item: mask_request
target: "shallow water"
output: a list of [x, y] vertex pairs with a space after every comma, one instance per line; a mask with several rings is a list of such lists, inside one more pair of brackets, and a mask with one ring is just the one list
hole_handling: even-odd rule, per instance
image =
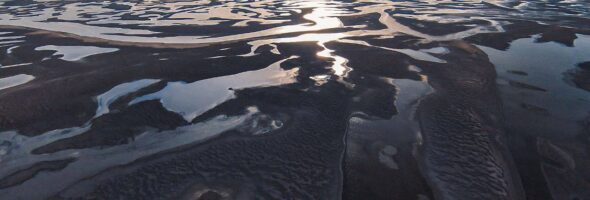
[[17, 75], [0, 79], [0, 90], [9, 88], [24, 84], [34, 79], [36, 77], [29, 75], [24, 74], [21, 74]]
[[590, 4], [585, 1], [379, 1], [375, 0], [349, 1], [193, 1], [173, 0], [139, 1], [88, 1], [15, 0], [0, 3], [0, 199], [94, 198], [103, 199], [503, 199], [590, 199]]
[[88, 56], [99, 54], [114, 52], [119, 49], [113, 48], [103, 48], [88, 46], [62, 46], [46, 45], [48, 46], [43, 46], [35, 48], [35, 50], [42, 51], [47, 50], [51, 51], [55, 51], [54, 56], [61, 56], [60, 59], [68, 61], [76, 61]]

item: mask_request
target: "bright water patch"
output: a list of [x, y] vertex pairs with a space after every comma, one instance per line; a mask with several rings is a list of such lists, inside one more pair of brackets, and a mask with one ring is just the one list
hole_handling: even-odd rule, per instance
[[53, 55], [61, 56], [60, 59], [68, 61], [77, 61], [89, 56], [99, 54], [115, 52], [120, 49], [114, 48], [107, 48], [88, 46], [64, 46], [48, 45], [46, 46], [41, 46], [34, 49], [41, 51], [46, 50], [57, 51]]
[[185, 120], [190, 122], [196, 117], [223, 102], [233, 97], [233, 90], [237, 89], [262, 86], [270, 86], [294, 82], [293, 76], [296, 75], [297, 69], [288, 70], [284, 70], [280, 68], [281, 63], [292, 58], [288, 58], [279, 61], [262, 70], [250, 71], [228, 76], [219, 77], [198, 81], [192, 83], [176, 82], [170, 82], [165, 88], [158, 92], [146, 95], [133, 100], [129, 103], [130, 105], [149, 100], [159, 99], [163, 106], [170, 111], [175, 112], [183, 116]]
[[94, 119], [109, 112], [109, 105], [119, 98], [123, 96], [131, 93], [146, 87], [155, 83], [159, 82], [161, 80], [153, 79], [144, 79], [135, 81], [121, 84], [114, 87], [110, 90], [96, 97], [98, 103], [98, 107]]
[[0, 90], [1, 90], [13, 87], [27, 83], [35, 79], [35, 77], [30, 75], [24, 74], [20, 74], [18, 75], [4, 78], [0, 78]]

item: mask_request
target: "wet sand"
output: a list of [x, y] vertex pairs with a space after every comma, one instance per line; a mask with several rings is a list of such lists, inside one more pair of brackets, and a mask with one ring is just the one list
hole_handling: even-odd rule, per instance
[[590, 46], [590, 5], [583, 1], [524, 2], [518, 1], [449, 2], [413, 1], [265, 1], [252, 2], [218, 1], [127, 1], [116, 2], [8, 1], [0, 4], [0, 199], [419, 199], [590, 199]]

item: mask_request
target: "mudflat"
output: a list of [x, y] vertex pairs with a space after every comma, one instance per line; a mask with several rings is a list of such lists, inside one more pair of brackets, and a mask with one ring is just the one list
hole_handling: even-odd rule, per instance
[[552, 199], [559, 200], [590, 199], [590, 2], [578, 0], [544, 1], [389, 1], [375, 0], [341, 1], [308, 0], [212, 1], [157, 0], [147, 1], [79, 1], [10, 0], [0, 2], [0, 199], [376, 199], [491, 199]]

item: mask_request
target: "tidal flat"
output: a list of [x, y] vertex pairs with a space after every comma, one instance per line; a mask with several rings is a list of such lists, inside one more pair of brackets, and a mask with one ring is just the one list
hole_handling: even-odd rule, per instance
[[590, 2], [582, 0], [527, 1], [499, 0], [429, 1], [351, 0], [269, 0], [247, 1], [223, 0], [132, 0], [116, 1], [0, 0], [0, 199], [187, 199], [210, 200], [240, 199], [451, 200], [590, 200]]

